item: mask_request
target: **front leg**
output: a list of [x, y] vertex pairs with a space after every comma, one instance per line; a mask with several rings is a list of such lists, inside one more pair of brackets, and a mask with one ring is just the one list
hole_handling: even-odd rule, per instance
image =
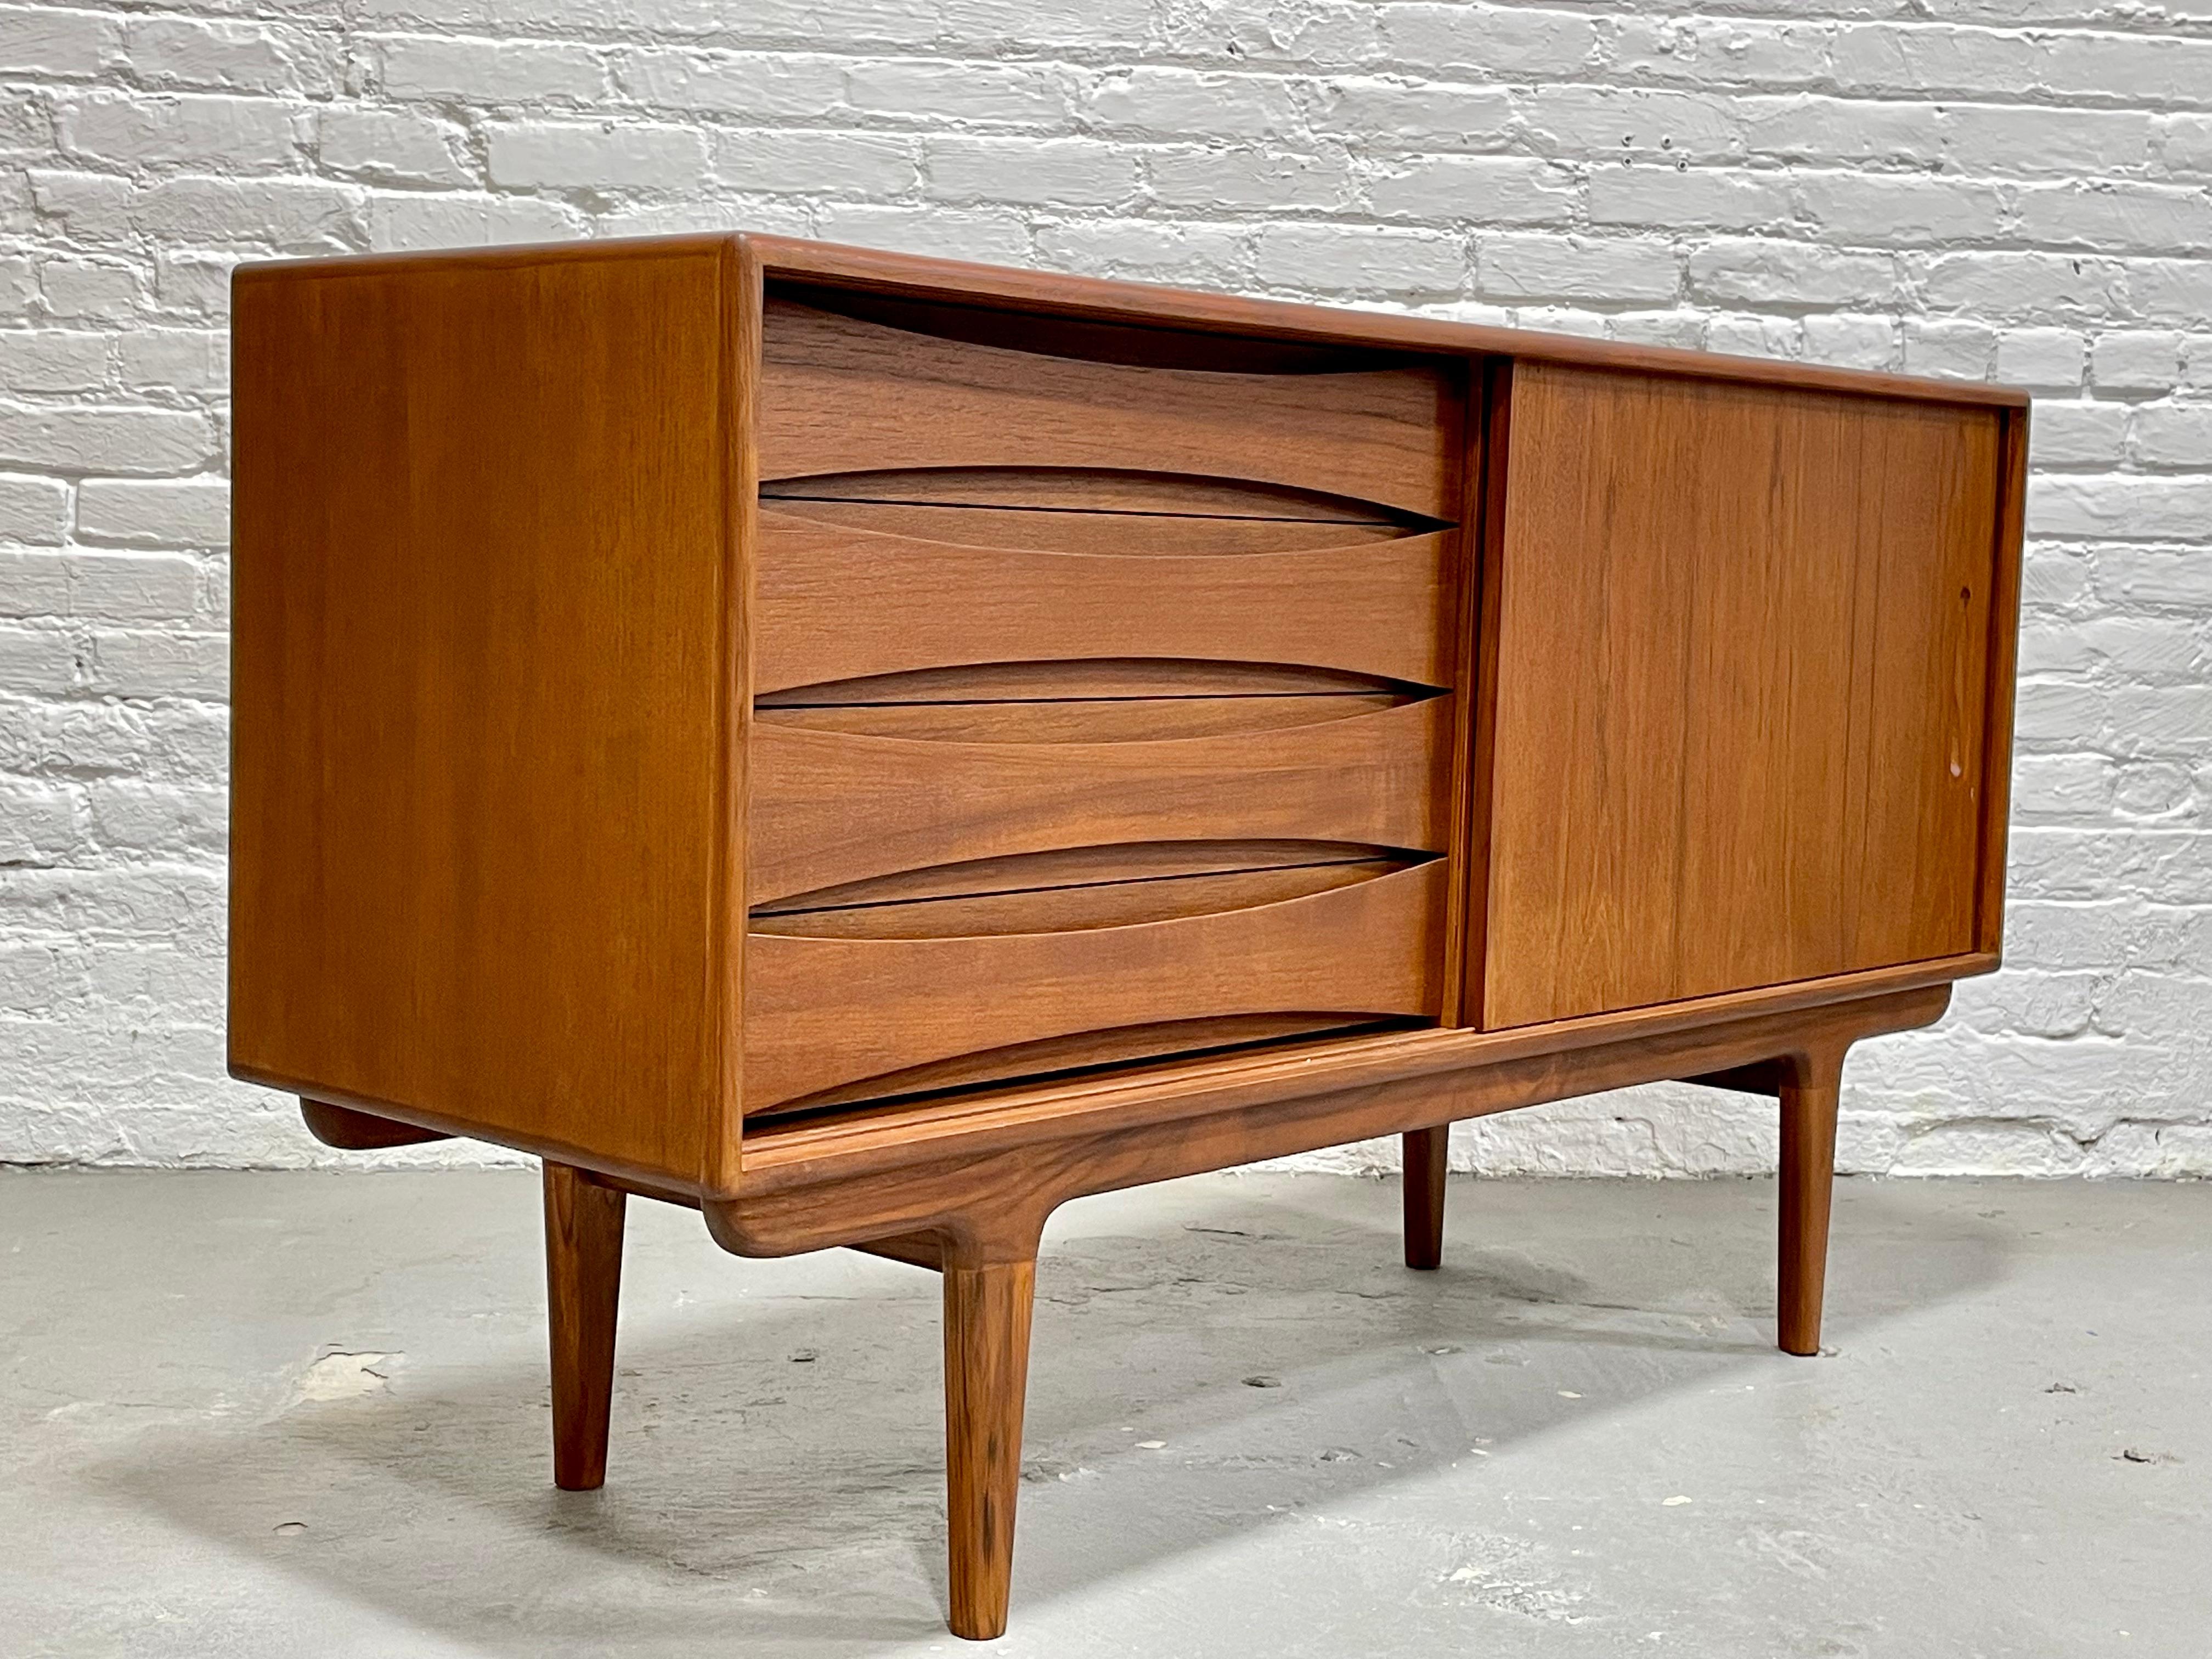
[[957, 1637], [988, 1640], [1004, 1633], [1007, 1620], [1036, 1267], [1034, 1233], [1024, 1255], [986, 1250], [950, 1241], [943, 1255], [944, 1360], [950, 1573], [950, 1628]]
[[549, 1297], [555, 1479], [557, 1487], [575, 1491], [597, 1489], [605, 1482], [626, 1195], [622, 1190], [595, 1182], [582, 1170], [548, 1160], [544, 1163], [544, 1220]]
[[1819, 1353], [1834, 1172], [1840, 1078], [1847, 1045], [1838, 1044], [1786, 1058], [1779, 1063], [1781, 1141], [1778, 1293], [1778, 1345], [1784, 1352], [1805, 1357]]
[[1405, 1263], [1409, 1268], [1431, 1270], [1440, 1267], [1444, 1218], [1444, 1204], [1449, 1124], [1404, 1133], [1402, 1136], [1402, 1197]]

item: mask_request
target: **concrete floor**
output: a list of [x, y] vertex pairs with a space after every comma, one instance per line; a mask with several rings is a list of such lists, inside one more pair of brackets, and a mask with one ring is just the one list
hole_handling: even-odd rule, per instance
[[[1071, 1205], [1055, 1219], [1041, 1273], [1012, 1632], [990, 1650], [1020, 1656], [2177, 1656], [2212, 1653], [2212, 1186], [1845, 1182], [1839, 1193], [1828, 1357], [1796, 1361], [1771, 1351], [1772, 1188], [1753, 1183], [1454, 1182], [1447, 1267], [1420, 1276], [1397, 1265], [1395, 1187], [1339, 1176], [1217, 1176]], [[944, 1633], [935, 1279], [843, 1251], [778, 1263], [722, 1256], [690, 1213], [634, 1202], [610, 1486], [595, 1495], [550, 1488], [535, 1176], [491, 1172], [392, 1175], [140, 1173], [0, 1175], [0, 1651], [11, 1656], [913, 1655], [977, 1651]]]

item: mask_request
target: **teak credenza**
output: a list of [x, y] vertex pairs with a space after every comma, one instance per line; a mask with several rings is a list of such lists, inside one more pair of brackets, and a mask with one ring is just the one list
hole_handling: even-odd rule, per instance
[[754, 1256], [854, 1246], [942, 1273], [952, 1630], [988, 1638], [1006, 1621], [1035, 1257], [1046, 1215], [1070, 1197], [1389, 1133], [1404, 1135], [1407, 1263], [1437, 1265], [1449, 1121], [1652, 1079], [1690, 1079], [1778, 1096], [1782, 1121], [1781, 1346], [1817, 1349], [1840, 1066], [1852, 1042], [1936, 1020], [1954, 981], [1998, 962], [2027, 407], [2015, 392], [994, 269], [764, 237], [728, 235], [250, 266], [235, 283], [234, 738], [229, 1055], [236, 1076], [299, 1094], [313, 1133], [346, 1148], [471, 1135], [544, 1156], [558, 1484], [595, 1487], [604, 1470], [624, 1202], [630, 1193], [697, 1207], [724, 1248]]

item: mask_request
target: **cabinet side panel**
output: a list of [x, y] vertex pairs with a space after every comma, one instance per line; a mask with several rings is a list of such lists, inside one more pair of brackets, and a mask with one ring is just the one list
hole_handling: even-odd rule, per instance
[[1485, 1024], [1513, 1026], [1966, 952], [1973, 949], [1999, 429], [1996, 411], [1522, 364], [1515, 372], [1501, 562]]
[[722, 743], [730, 577], [731, 244], [701, 240], [603, 255], [498, 256], [245, 272], [236, 289], [233, 867], [230, 1052], [236, 1074], [610, 1169], [696, 1183], [722, 1088], [716, 934], [728, 781]]

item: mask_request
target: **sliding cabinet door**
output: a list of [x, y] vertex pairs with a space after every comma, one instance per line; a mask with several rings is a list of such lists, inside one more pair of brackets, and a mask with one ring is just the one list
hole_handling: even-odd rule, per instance
[[1489, 629], [1497, 658], [1486, 812], [1490, 860], [1469, 988], [1486, 1026], [1516, 1026], [1966, 952], [1975, 948], [2003, 416], [1996, 410], [1522, 364], [1510, 384]]

